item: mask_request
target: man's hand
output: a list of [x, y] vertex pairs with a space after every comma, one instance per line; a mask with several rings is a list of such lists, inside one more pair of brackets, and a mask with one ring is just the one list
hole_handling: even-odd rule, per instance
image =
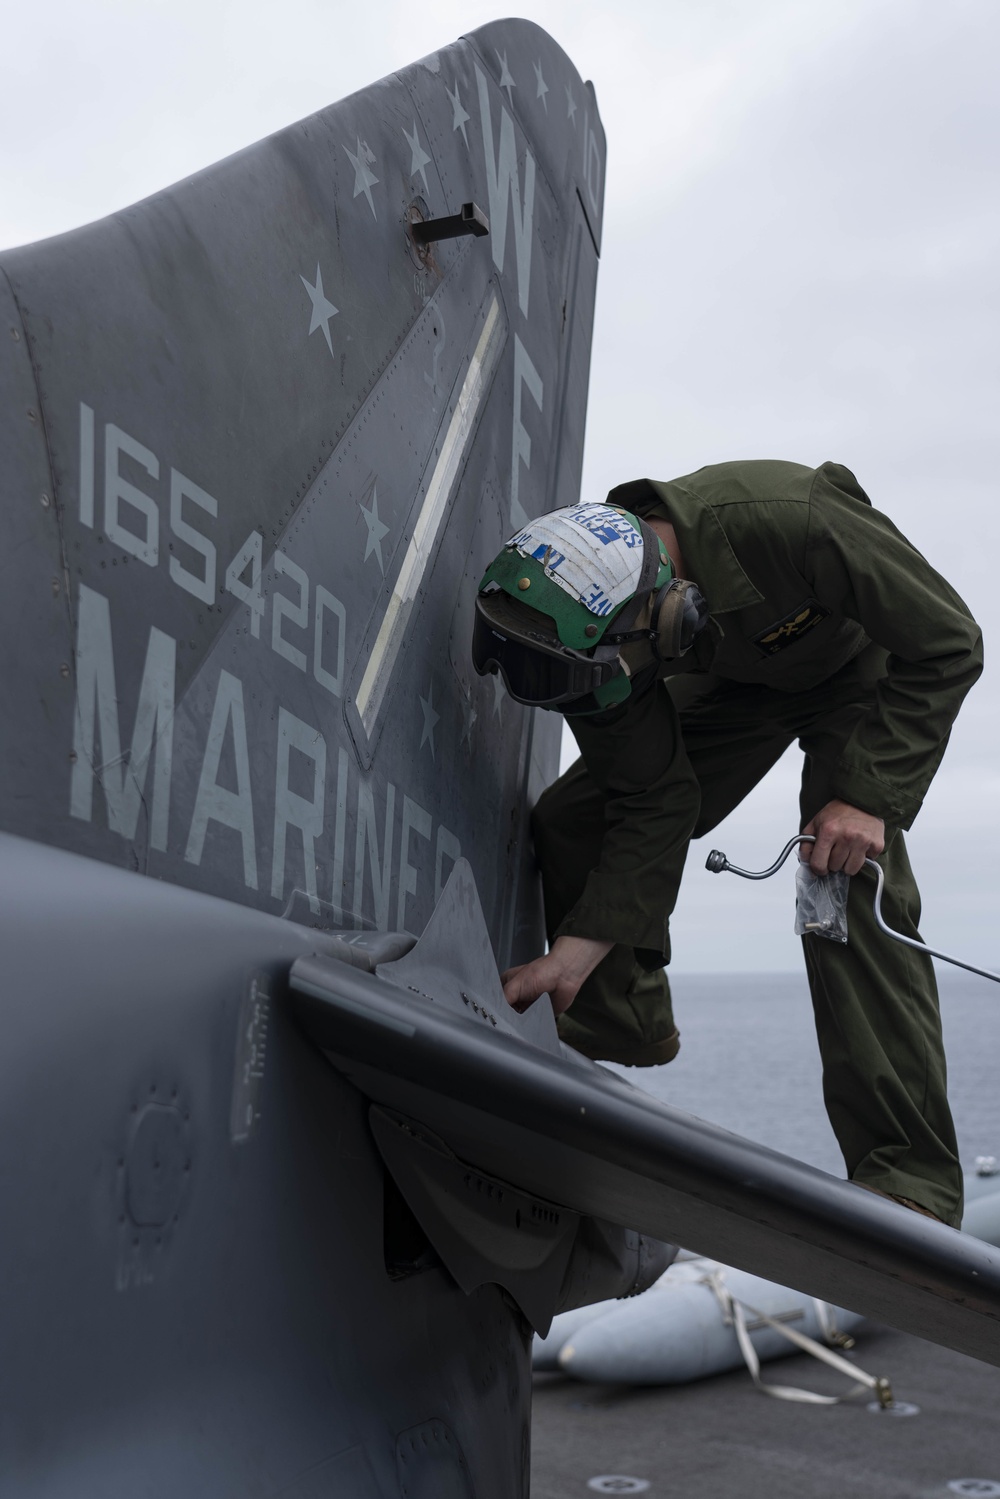
[[528, 963], [506, 970], [501, 977], [507, 1002], [518, 1012], [523, 1012], [543, 993], [548, 993], [556, 1018], [569, 1008], [587, 977], [613, 946], [613, 942], [563, 935], [557, 939], [548, 953]]
[[843, 870], [849, 875], [855, 875], [862, 869], [866, 857], [877, 857], [885, 848], [885, 826], [882, 820], [836, 798], [825, 805], [802, 831], [816, 836], [816, 843], [800, 845], [800, 859], [808, 862], [813, 872], [819, 876]]

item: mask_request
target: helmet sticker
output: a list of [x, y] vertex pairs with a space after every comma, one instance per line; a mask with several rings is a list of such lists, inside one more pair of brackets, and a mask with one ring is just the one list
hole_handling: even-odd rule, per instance
[[566, 512], [566, 518], [590, 532], [604, 545], [620, 542], [628, 549], [641, 548], [643, 544], [641, 535], [625, 515], [603, 503], [588, 502], [569, 508]]
[[543, 515], [530, 523], [507, 542], [506, 547], [538, 562], [550, 579], [593, 614], [602, 617], [611, 613], [635, 593], [642, 570], [643, 543], [641, 534], [626, 516], [602, 503], [587, 502]]

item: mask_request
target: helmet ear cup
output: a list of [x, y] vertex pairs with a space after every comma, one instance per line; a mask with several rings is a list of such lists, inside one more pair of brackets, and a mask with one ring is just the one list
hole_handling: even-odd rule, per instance
[[673, 579], [656, 592], [653, 602], [650, 624], [650, 634], [655, 655], [662, 661], [674, 661], [688, 651], [695, 638], [708, 622], [709, 606], [697, 585], [687, 580]]
[[651, 618], [651, 631], [656, 656], [663, 661], [675, 660], [681, 655], [687, 643], [682, 641], [685, 621], [685, 588], [673, 579], [658, 591], [654, 599]]

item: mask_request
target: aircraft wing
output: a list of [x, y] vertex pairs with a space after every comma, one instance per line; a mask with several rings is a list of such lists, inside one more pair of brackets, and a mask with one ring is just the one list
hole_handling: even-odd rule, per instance
[[[458, 867], [425, 934], [410, 955], [366, 974], [322, 955], [296, 960], [290, 980], [296, 1014], [339, 1071], [375, 1102], [420, 1122], [464, 1161], [555, 1204], [675, 1243], [1000, 1366], [1000, 1250], [670, 1106], [557, 1044], [548, 1006], [528, 1025], [506, 1007], [496, 974], [468, 961], [482, 923], [447, 907], [449, 892], [464, 874]], [[452, 955], [447, 973], [438, 958], [446, 942]]]

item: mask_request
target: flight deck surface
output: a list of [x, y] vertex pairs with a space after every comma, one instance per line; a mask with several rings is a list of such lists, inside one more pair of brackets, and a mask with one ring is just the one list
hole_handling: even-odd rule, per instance
[[[645, 1387], [586, 1384], [558, 1374], [535, 1374], [533, 1399], [531, 1499], [581, 1499], [593, 1493], [646, 1493], [650, 1499], [870, 1499], [989, 1499], [1000, 1494], [1000, 1370], [904, 1333], [879, 1328], [860, 1335], [852, 1356], [861, 1368], [889, 1377], [898, 1404], [918, 1407], [914, 1415], [871, 1414], [863, 1397], [832, 1408], [774, 1401], [758, 1392], [744, 1369], [683, 1386]], [[840, 1394], [845, 1382], [804, 1354], [763, 1366], [764, 1381]], [[590, 1481], [603, 1476], [639, 1479], [649, 1486], [589, 1487]]]

